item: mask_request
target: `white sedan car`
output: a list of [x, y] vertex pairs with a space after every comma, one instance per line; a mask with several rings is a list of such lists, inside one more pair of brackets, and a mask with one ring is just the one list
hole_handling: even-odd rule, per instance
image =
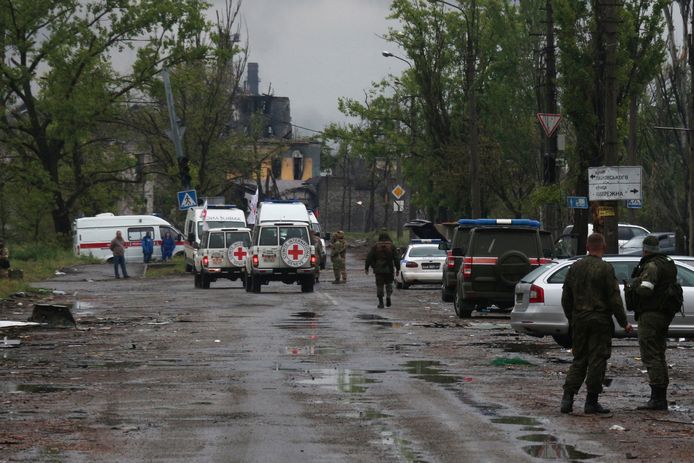
[[[511, 327], [518, 332], [539, 337], [551, 334], [557, 343], [568, 348], [571, 342], [568, 330], [568, 323], [561, 306], [562, 287], [569, 268], [576, 258], [543, 265], [534, 270], [521, 279], [515, 288], [515, 304], [511, 314]], [[670, 325], [669, 335], [673, 337], [694, 337], [694, 264], [691, 257], [672, 256], [676, 261], [679, 282], [683, 288], [684, 296], [684, 314], [677, 314]], [[607, 256], [603, 258], [614, 267], [623, 298], [623, 281], [630, 279], [633, 270], [640, 260], [638, 256]], [[615, 337], [628, 336], [615, 322]], [[627, 312], [629, 321], [637, 331], [637, 324], [634, 320], [633, 312]]]
[[396, 287], [402, 289], [407, 289], [410, 285], [419, 284], [436, 284], [440, 286], [443, 275], [443, 267], [445, 264], [447, 256], [447, 252], [438, 248], [439, 240], [428, 239], [412, 240], [412, 241], [403, 255], [400, 264], [400, 273], [395, 279]]

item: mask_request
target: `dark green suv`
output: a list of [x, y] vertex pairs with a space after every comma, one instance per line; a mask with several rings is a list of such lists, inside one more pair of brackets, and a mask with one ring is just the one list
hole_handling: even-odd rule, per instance
[[459, 225], [469, 227], [467, 231], [467, 245], [462, 248], [462, 262], [457, 273], [454, 303], [456, 314], [462, 318], [470, 317], [473, 311], [487, 309], [492, 307], [503, 310], [510, 310], [514, 304], [514, 287], [521, 278], [539, 265], [549, 262], [551, 255], [551, 238], [548, 233], [540, 231], [540, 224], [537, 220], [521, 219], [461, 219]]
[[475, 225], [467, 223], [467, 219], [460, 219], [456, 224], [451, 241], [439, 244], [439, 248], [447, 250], [447, 258], [446, 263], [443, 269], [443, 274], [441, 290], [441, 299], [445, 302], [454, 302], [457, 285], [457, 274], [460, 268], [466, 249], [470, 232]]

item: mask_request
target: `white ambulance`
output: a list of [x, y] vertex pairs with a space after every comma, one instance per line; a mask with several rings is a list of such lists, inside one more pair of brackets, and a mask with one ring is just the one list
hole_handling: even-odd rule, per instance
[[185, 251], [185, 270], [190, 273], [195, 265], [195, 260], [197, 251], [195, 245], [200, 246], [200, 242], [203, 232], [203, 224], [206, 223], [206, 229], [221, 228], [247, 228], [247, 223], [244, 211], [233, 205], [207, 205], [206, 210], [206, 219], [204, 218], [205, 206], [199, 206], [188, 208], [184, 225], [185, 241], [184, 245]]
[[184, 253], [184, 248], [181, 233], [165, 219], [151, 215], [126, 215], [118, 216], [111, 213], [104, 213], [91, 217], [77, 218], [73, 223], [73, 248], [76, 255], [90, 255], [104, 261], [111, 261], [113, 255], [110, 249], [111, 240], [116, 237], [116, 232], [120, 230], [125, 243], [125, 260], [131, 262], [143, 262], [143, 255], [141, 245], [141, 239], [149, 232], [154, 242], [152, 260], [161, 260], [161, 243], [168, 231], [176, 242], [176, 247], [172, 255], [178, 255]]
[[315, 248], [311, 243], [309, 230], [310, 222], [308, 211], [303, 203], [291, 200], [264, 201], [259, 205], [258, 219], [253, 230], [251, 247], [246, 261], [245, 274], [246, 288], [248, 292], [260, 293], [262, 285], [266, 285], [271, 281], [281, 281], [286, 284], [301, 284], [301, 292], [314, 292], [316, 258]]

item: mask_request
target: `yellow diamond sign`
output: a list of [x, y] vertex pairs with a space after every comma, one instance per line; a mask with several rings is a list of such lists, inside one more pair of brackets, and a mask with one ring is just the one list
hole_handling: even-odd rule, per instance
[[405, 191], [400, 185], [396, 185], [391, 192], [395, 198], [399, 200], [400, 199], [401, 199], [403, 195], [404, 197]]

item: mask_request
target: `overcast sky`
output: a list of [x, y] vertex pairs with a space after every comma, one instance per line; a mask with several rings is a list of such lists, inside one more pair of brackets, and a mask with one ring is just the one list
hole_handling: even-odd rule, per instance
[[[387, 31], [388, 27], [398, 25], [393, 21], [388, 19], [390, 0], [243, 0], [241, 12], [244, 26], [242, 36], [248, 35], [250, 50], [249, 62], [259, 62], [260, 93], [267, 92], [270, 84], [274, 95], [290, 97], [292, 122], [297, 125], [320, 130], [330, 121], [344, 122], [345, 118], [337, 109], [338, 96], [362, 98], [364, 90], [369, 88], [372, 81], [376, 81], [390, 73], [398, 75], [407, 65], [399, 60], [381, 56], [382, 50], [389, 49], [397, 55], [398, 51], [380, 37]], [[224, 5], [224, 0], [214, 0], [212, 10]]]

